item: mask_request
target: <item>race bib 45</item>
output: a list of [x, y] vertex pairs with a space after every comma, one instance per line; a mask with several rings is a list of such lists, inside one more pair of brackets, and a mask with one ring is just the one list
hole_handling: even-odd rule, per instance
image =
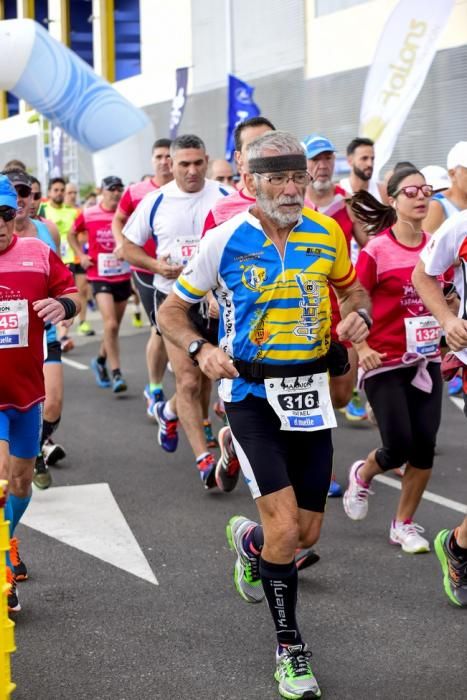
[[9, 300], [0, 302], [0, 349], [26, 347], [28, 346], [28, 329], [29, 321], [28, 304], [27, 300]]

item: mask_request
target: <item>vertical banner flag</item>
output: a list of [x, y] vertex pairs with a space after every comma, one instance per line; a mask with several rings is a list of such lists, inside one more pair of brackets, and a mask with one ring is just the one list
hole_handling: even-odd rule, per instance
[[428, 2], [424, 0], [400, 0], [386, 23], [378, 43], [375, 55], [366, 80], [360, 115], [360, 135], [373, 139], [375, 143], [375, 165], [374, 174], [377, 178], [381, 169], [390, 158], [399, 133], [421, 89], [435, 54], [437, 41], [446, 24], [454, 4], [454, 0], [445, 0], [437, 2]]
[[176, 68], [176, 91], [172, 102], [172, 106], [170, 114], [170, 123], [169, 127], [170, 139], [175, 139], [177, 135], [179, 125], [182, 119], [186, 103], [186, 99], [188, 76], [188, 67]]
[[57, 124], [51, 123], [50, 134], [51, 141], [49, 154], [50, 162], [50, 178], [63, 176], [63, 161], [64, 139], [64, 132]]
[[234, 129], [240, 122], [260, 114], [260, 110], [253, 100], [254, 87], [251, 86], [232, 75], [229, 75], [228, 92], [229, 97], [228, 108], [228, 122], [226, 142], [226, 152], [225, 157], [228, 162], [232, 161], [235, 148], [234, 139]]

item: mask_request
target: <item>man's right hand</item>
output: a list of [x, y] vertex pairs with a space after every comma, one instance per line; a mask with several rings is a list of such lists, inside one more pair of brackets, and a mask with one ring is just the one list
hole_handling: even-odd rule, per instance
[[445, 331], [446, 341], [449, 347], [454, 351], [459, 351], [467, 348], [467, 321], [456, 317], [451, 317], [443, 324], [443, 330]]
[[169, 256], [167, 253], [167, 255], [161, 256], [157, 258], [157, 273], [168, 279], [177, 279], [181, 273], [183, 269], [183, 265], [173, 265], [168, 262]]
[[204, 344], [201, 348], [196, 357], [202, 372], [212, 380], [218, 380], [222, 378], [232, 379], [236, 378], [240, 375], [233, 364], [233, 360], [221, 349], [209, 344]]
[[123, 260], [125, 259], [123, 253], [123, 247], [121, 243], [117, 243], [116, 247], [114, 249], [113, 253], [118, 260]]
[[81, 253], [79, 257], [80, 261], [80, 264], [83, 269], [86, 270], [93, 264], [91, 259], [87, 254], [83, 253]]

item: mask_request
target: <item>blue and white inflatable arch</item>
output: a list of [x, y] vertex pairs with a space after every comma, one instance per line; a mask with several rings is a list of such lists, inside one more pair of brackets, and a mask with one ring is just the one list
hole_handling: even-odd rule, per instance
[[154, 135], [152, 124], [145, 112], [134, 106], [97, 74], [71, 50], [56, 40], [39, 24], [31, 19], [0, 21], [0, 89], [7, 90], [30, 105], [41, 114], [61, 127], [82, 146], [93, 153], [96, 182], [109, 173], [118, 174], [126, 180], [138, 180], [141, 175], [142, 163], [147, 162]]

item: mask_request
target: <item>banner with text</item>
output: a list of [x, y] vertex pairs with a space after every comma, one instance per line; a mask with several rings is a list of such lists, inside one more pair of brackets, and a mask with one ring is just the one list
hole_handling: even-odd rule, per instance
[[375, 163], [374, 176], [377, 177], [381, 169], [390, 158], [399, 133], [407, 116], [421, 89], [435, 54], [437, 41], [446, 24], [454, 4], [454, 0], [444, 0], [440, 2], [426, 2], [426, 0], [400, 0], [387, 21], [378, 43], [375, 55], [366, 80], [360, 115], [360, 135], [373, 139], [375, 143]]
[[170, 115], [169, 133], [172, 140], [176, 138], [178, 132], [178, 128], [181, 122], [186, 104], [187, 94], [188, 71], [188, 67], [176, 68], [176, 91], [172, 103]]
[[232, 161], [235, 148], [234, 139], [234, 131], [236, 126], [247, 119], [260, 115], [260, 110], [253, 100], [254, 87], [251, 86], [232, 75], [229, 75], [228, 92], [228, 123], [226, 141], [226, 150], [225, 157], [228, 162]]

